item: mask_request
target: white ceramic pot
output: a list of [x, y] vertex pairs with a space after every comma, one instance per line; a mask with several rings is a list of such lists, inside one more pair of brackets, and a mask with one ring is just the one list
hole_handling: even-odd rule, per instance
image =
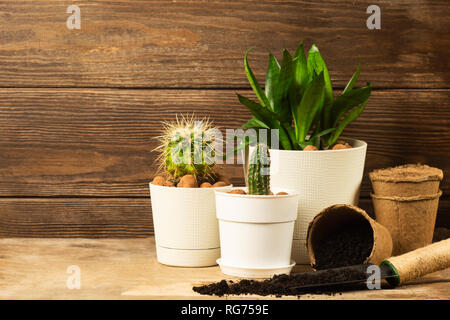
[[309, 151], [270, 150], [271, 164], [270, 170], [271, 174], [271, 188], [286, 188], [294, 190], [299, 194], [298, 209], [298, 216], [294, 231], [292, 258], [299, 264], [309, 264], [309, 259], [306, 247], [307, 231], [308, 226], [315, 216], [325, 208], [335, 204], [343, 204], [358, 205], [360, 187], [363, 175], [367, 145], [364, 141], [349, 139], [341, 139], [350, 143], [354, 147], [350, 149], [335, 150]]
[[221, 250], [221, 258], [218, 262], [224, 274], [249, 278], [265, 278], [273, 276], [274, 274], [289, 273], [294, 263], [290, 260], [294, 225], [297, 216], [298, 194], [288, 190], [289, 195], [246, 195], [232, 194], [216, 190], [216, 211], [219, 222]]
[[194, 267], [200, 267], [216, 265], [216, 261], [220, 255], [220, 244], [215, 202], [214, 190], [230, 191], [232, 186], [216, 188], [180, 188], [155, 185], [150, 183], [151, 202], [156, 244], [157, 259], [160, 263], [173, 266]]

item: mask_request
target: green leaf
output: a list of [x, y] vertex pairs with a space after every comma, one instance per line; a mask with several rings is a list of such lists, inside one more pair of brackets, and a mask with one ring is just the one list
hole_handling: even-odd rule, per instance
[[265, 94], [269, 102], [272, 111], [276, 110], [275, 109], [275, 93], [277, 89], [280, 75], [280, 66], [278, 62], [275, 57], [271, 54], [269, 54], [269, 62], [266, 74], [265, 90]]
[[299, 150], [298, 145], [296, 141], [295, 133], [290, 123], [282, 123], [281, 125], [286, 132], [291, 144], [293, 148], [294, 149]]
[[227, 155], [232, 155], [237, 154], [238, 151], [242, 150], [247, 147], [250, 143], [250, 142], [247, 138], [246, 140], [245, 138], [244, 143], [243, 143], [236, 147], [233, 151], [226, 155], [229, 156]]
[[279, 80], [277, 89], [275, 93], [275, 112], [278, 116], [277, 117], [281, 122], [285, 122], [292, 123], [292, 118], [290, 105], [288, 96], [294, 75], [293, 68], [293, 63], [292, 58], [288, 51], [284, 50], [283, 54], [283, 58], [281, 67]]
[[288, 97], [287, 95], [294, 76], [293, 69], [293, 65], [292, 58], [289, 52], [285, 49], [283, 52], [283, 56], [279, 78], [278, 84], [277, 88], [275, 92], [275, 101], [274, 110], [276, 114], [285, 115], [290, 113], [290, 110], [286, 110], [283, 106], [281, 102]]
[[292, 124], [292, 116], [290, 103], [288, 98], [284, 98], [280, 103], [282, 111], [281, 111], [279, 115], [278, 113], [276, 117], [279, 121], [288, 123]]
[[278, 125], [277, 129], [279, 130], [279, 140], [281, 147], [285, 150], [291, 150], [293, 149], [293, 145], [292, 145], [288, 135], [283, 127], [282, 127]]
[[368, 100], [371, 94], [372, 86], [369, 84], [368, 86], [361, 88], [351, 90], [339, 96], [335, 101], [333, 105], [331, 117], [332, 125], [335, 127], [342, 117], [351, 110], [351, 109], [364, 103]]
[[317, 133], [310, 137], [308, 141], [310, 141], [323, 136], [328, 134], [334, 131], [337, 128], [329, 128], [327, 129]]
[[264, 108], [259, 104], [247, 98], [237, 94], [239, 101], [249, 109], [253, 116], [268, 126], [272, 129], [279, 129], [279, 141], [282, 148], [286, 150], [290, 150], [293, 148], [291, 144], [290, 140], [287, 134], [279, 122], [275, 117], [276, 115], [268, 109]]
[[271, 127], [273, 127], [273, 123], [277, 120], [273, 118], [273, 113], [259, 104], [239, 94], [237, 94], [239, 101], [248, 108], [255, 118], [270, 126]]
[[313, 79], [315, 75], [317, 75], [323, 72], [325, 85], [325, 97], [323, 115], [323, 127], [328, 128], [330, 125], [330, 116], [333, 100], [333, 90], [331, 81], [329, 73], [326, 64], [319, 51], [319, 50], [315, 44], [313, 44], [308, 53], [307, 63], [309, 74], [310, 79]]
[[293, 114], [296, 133], [296, 138], [298, 143], [304, 142], [306, 137], [310, 130], [313, 124], [313, 120], [316, 119], [316, 115], [321, 112], [322, 108], [324, 104], [324, 98], [325, 94], [324, 89], [325, 84], [324, 80], [324, 76], [323, 72], [313, 79], [311, 83], [306, 90], [298, 106], [294, 107]]
[[357, 69], [347, 84], [342, 93], [342, 94], [346, 94], [346, 93], [351, 91], [356, 83], [359, 77], [360, 71], [360, 63], [359, 61], [357, 68]]
[[347, 125], [359, 117], [359, 115], [363, 112], [366, 102], [365, 102], [360, 106], [356, 108], [355, 108], [347, 114], [345, 118], [341, 121], [334, 132], [331, 136], [328, 142], [328, 146], [332, 146], [337, 140]]
[[308, 85], [309, 81], [309, 77], [307, 65], [306, 58], [304, 51], [303, 42], [301, 42], [297, 49], [293, 58], [293, 80], [290, 88], [289, 97], [291, 104], [296, 105], [300, 102], [302, 96]]
[[249, 82], [255, 93], [262, 106], [269, 108], [270, 104], [268, 100], [260, 86], [257, 80], [248, 63], [248, 56], [249, 52], [254, 48], [250, 48], [246, 53], [245, 55], [244, 62], [245, 71]]
[[271, 128], [264, 123], [256, 118], [253, 118], [248, 121], [248, 122], [241, 126], [241, 128], [246, 129], [251, 129], [249, 128], [257, 129], [262, 128], [266, 129], [270, 129]]
[[[247, 147], [250, 143], [250, 138], [249, 140], [247, 136], [245, 139], [244, 137], [243, 143], [240, 144], [235, 147], [234, 150], [227, 153], [223, 156], [223, 160], [225, 161], [228, 157], [236, 155], [238, 151], [242, 150]], [[259, 132], [257, 131], [256, 130], [257, 140], [259, 140]]]
[[[272, 126], [272, 123], [279, 121], [283, 121], [282, 117], [269, 109], [264, 108], [264, 107], [257, 103], [245, 97], [241, 96], [237, 94], [240, 102], [247, 107], [251, 111], [254, 116], [265, 123], [270, 126]], [[255, 111], [257, 114], [259, 115], [255, 115]]]

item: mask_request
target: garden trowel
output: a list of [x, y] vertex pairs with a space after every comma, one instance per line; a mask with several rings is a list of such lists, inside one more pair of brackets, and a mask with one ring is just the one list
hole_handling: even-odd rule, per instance
[[[384, 279], [392, 286], [398, 286], [408, 281], [416, 279], [430, 273], [445, 269], [450, 267], [450, 238], [407, 253], [402, 255], [389, 258], [383, 261], [380, 266], [368, 264], [359, 265], [329, 269], [322, 270], [299, 274], [299, 285], [290, 288], [301, 290], [312, 290], [329, 287], [369, 282], [380, 279]], [[302, 279], [305, 279], [305, 284], [302, 283]]]

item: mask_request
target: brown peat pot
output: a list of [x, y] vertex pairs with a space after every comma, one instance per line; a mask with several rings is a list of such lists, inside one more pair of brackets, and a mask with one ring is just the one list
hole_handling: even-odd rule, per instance
[[412, 197], [412, 196], [437, 194], [439, 191], [439, 186], [440, 182], [443, 178], [443, 172], [441, 169], [419, 164], [409, 164], [395, 167], [376, 170], [369, 173], [369, 176], [373, 186], [374, 194], [378, 196], [405, 197]]
[[408, 164], [395, 167], [376, 170], [369, 174], [372, 184], [374, 192], [372, 197], [376, 220], [390, 231], [393, 241], [393, 255], [399, 255], [407, 252], [427, 245], [431, 243], [433, 235], [439, 199], [442, 193], [439, 189], [440, 182], [443, 178], [443, 171], [440, 169], [420, 164]]
[[375, 212], [376, 220], [388, 229], [391, 234], [393, 241], [393, 255], [399, 255], [431, 244], [434, 230], [438, 206], [439, 198], [442, 194], [440, 190], [438, 193], [430, 195], [422, 195], [410, 197], [396, 197], [380, 196], [371, 194]]
[[392, 239], [388, 230], [369, 216], [365, 211], [353, 205], [338, 204], [329, 207], [321, 211], [312, 221], [309, 226], [307, 236], [307, 246], [311, 265], [315, 270], [347, 266], [366, 263], [379, 264], [385, 259], [391, 256], [392, 250]]

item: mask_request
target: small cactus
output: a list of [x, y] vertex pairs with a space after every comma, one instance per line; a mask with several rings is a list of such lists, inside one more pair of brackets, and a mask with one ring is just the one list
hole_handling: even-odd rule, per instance
[[214, 135], [214, 130], [219, 130], [213, 127], [209, 121], [205, 119], [201, 120], [187, 119], [183, 117], [180, 121], [177, 117], [177, 121], [164, 123], [164, 127], [163, 134], [158, 137], [160, 144], [155, 150], [160, 153], [158, 158], [160, 170], [165, 170], [176, 181], [186, 175], [193, 175], [198, 181], [202, 181], [210, 177], [214, 176], [213, 168], [215, 165], [215, 157], [216, 151], [213, 144], [217, 141], [217, 135]]
[[258, 144], [253, 152], [250, 157], [250, 160], [248, 172], [248, 194], [255, 195], [270, 195], [270, 179], [269, 170], [270, 166], [269, 162], [270, 160], [267, 146], [263, 144]]

